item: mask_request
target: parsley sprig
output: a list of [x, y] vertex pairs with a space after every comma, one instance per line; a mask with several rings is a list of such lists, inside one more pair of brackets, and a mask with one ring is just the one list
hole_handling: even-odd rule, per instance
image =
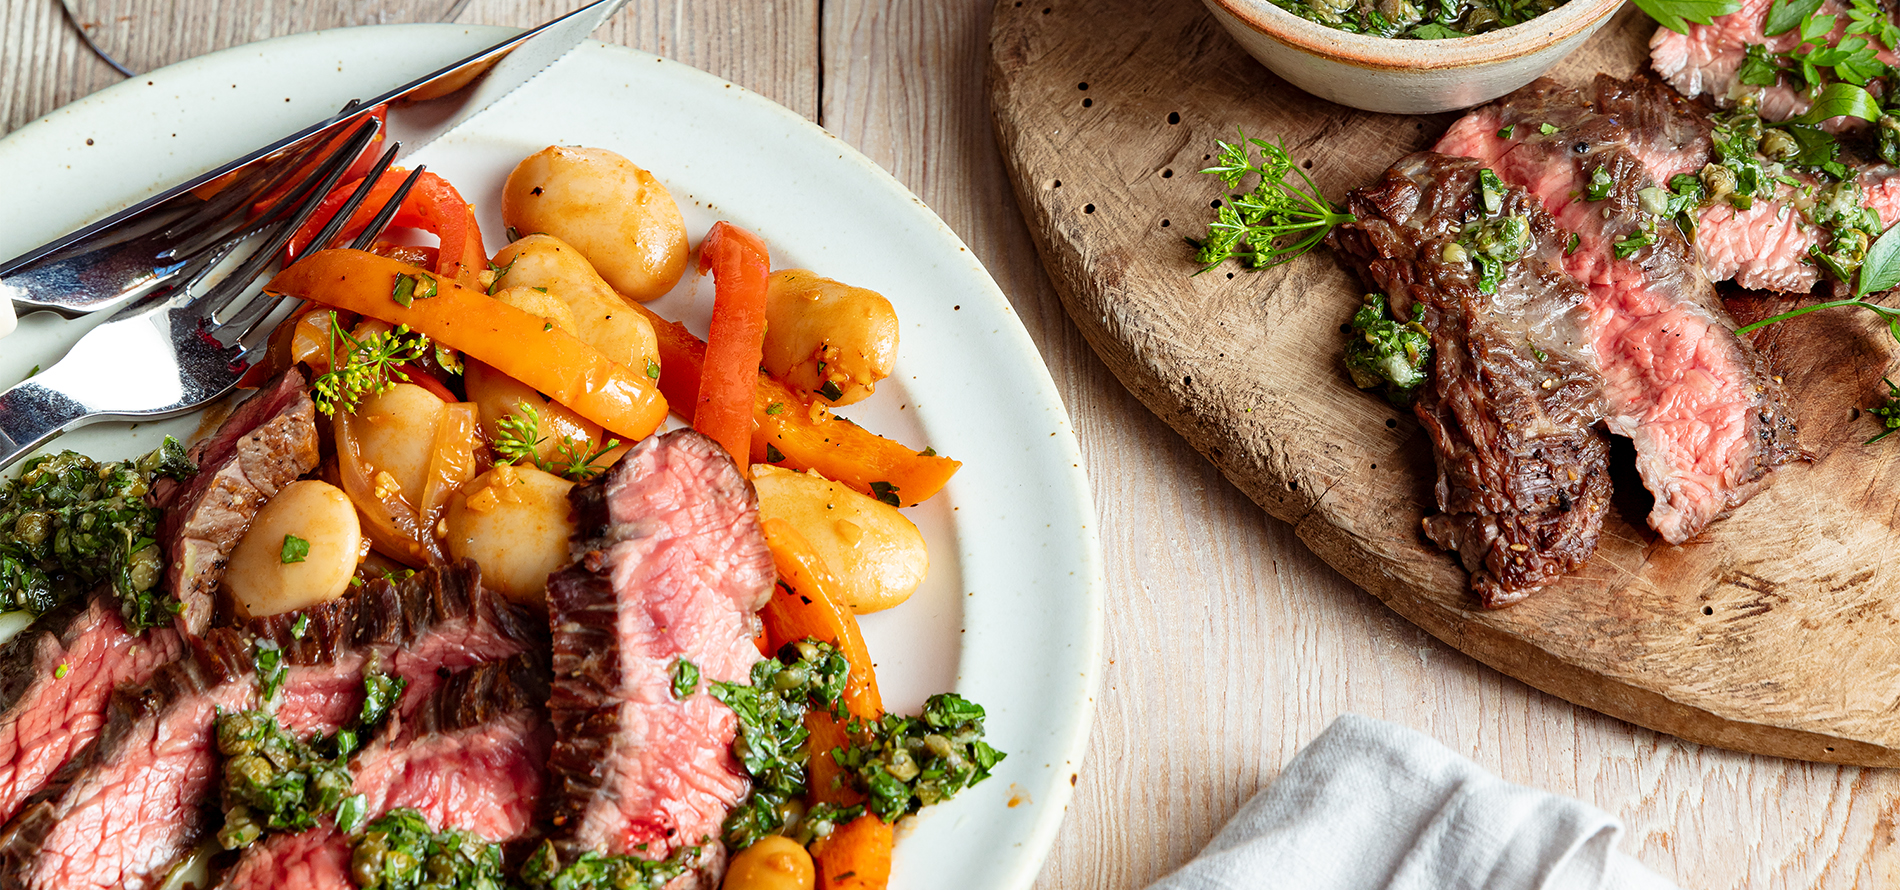
[[313, 384], [313, 400], [319, 410], [332, 415], [339, 409], [347, 413], [354, 413], [363, 398], [390, 392], [398, 382], [407, 382], [410, 378], [400, 369], [401, 365], [419, 360], [430, 348], [430, 339], [401, 325], [390, 331], [370, 332], [360, 339], [343, 329], [335, 312], [330, 312], [329, 354], [337, 357], [340, 348], [347, 348], [330, 371], [318, 377]]
[[[1215, 165], [1200, 172], [1216, 175], [1230, 189], [1240, 189], [1247, 176], [1258, 177], [1253, 190], [1234, 193], [1217, 208], [1217, 219], [1209, 225], [1208, 236], [1197, 244], [1197, 258], [1206, 272], [1229, 258], [1238, 258], [1246, 268], [1263, 269], [1286, 263], [1310, 251], [1334, 227], [1355, 218], [1324, 197], [1312, 179], [1292, 159], [1283, 146], [1266, 140], [1247, 137], [1242, 130], [1237, 145], [1219, 141]], [[1288, 173], [1297, 174], [1298, 181], [1288, 181]], [[1253, 160], [1256, 149], [1260, 160]]]

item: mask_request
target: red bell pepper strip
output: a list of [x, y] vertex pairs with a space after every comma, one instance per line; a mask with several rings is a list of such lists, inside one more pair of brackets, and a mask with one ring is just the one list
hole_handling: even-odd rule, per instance
[[[434, 269], [439, 276], [456, 280], [470, 287], [480, 287], [475, 277], [487, 267], [487, 256], [473, 211], [451, 184], [433, 173], [424, 171], [401, 205], [391, 226], [419, 228], [437, 235], [441, 242]], [[293, 260], [310, 247], [309, 243], [357, 187], [360, 179], [335, 188], [320, 204], [311, 217], [293, 236], [286, 247], [286, 260]], [[361, 233], [409, 174], [407, 170], [393, 169], [386, 171], [339, 235], [347, 239]]]
[[699, 269], [702, 274], [711, 269], [715, 283], [715, 301], [693, 417], [693, 427], [723, 445], [748, 476], [752, 423], [753, 396], [762, 359], [769, 256], [766, 246], [754, 233], [722, 221], [715, 223], [700, 247]]

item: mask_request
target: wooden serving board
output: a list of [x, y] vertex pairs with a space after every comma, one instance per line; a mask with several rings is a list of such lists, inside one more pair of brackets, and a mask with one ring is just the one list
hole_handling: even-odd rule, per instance
[[[1369, 114], [1320, 101], [1286, 84], [1248, 57], [1193, 0], [999, 0], [994, 13], [989, 74], [995, 128], [1021, 206], [1058, 292], [1087, 339], [1131, 391], [1326, 561], [1403, 616], [1473, 657], [1553, 695], [1685, 739], [1743, 751], [1858, 765], [1900, 766], [1900, 438], [1863, 446], [1880, 427], [1863, 414], [1895, 359], [1885, 329], [1857, 316], [1819, 313], [1756, 335], [1788, 385], [1813, 462], [1780, 470], [1771, 488], [1685, 546], [1666, 545], [1644, 524], [1649, 502], [1626, 457], [1600, 550], [1586, 568], [1507, 610], [1479, 610], [1462, 567], [1422, 537], [1419, 521], [1433, 501], [1431, 446], [1410, 415], [1352, 387], [1340, 360], [1340, 328], [1360, 301], [1361, 284], [1322, 251], [1272, 271], [1251, 274], [1229, 265], [1200, 276], [1184, 236], [1200, 236], [1223, 189], [1205, 168], [1216, 139], [1246, 133], [1283, 140], [1332, 198], [1372, 180], [1395, 159], [1435, 141], [1455, 115], [1412, 117]], [[1578, 84], [1600, 70], [1628, 77], [1643, 65], [1651, 23], [1630, 7], [1551, 75]], [[1741, 297], [1730, 306], [1744, 320], [1777, 311], [1789, 301]]]

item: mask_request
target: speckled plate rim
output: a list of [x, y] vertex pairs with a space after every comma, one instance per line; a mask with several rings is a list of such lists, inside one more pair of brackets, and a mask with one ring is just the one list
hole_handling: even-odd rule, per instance
[[[529, 84], [416, 156], [464, 188], [495, 248], [500, 175], [521, 156], [551, 142], [600, 144], [641, 160], [675, 192], [695, 240], [718, 215], [760, 231], [784, 261], [882, 291], [894, 301], [904, 325], [903, 354], [882, 406], [852, 414], [872, 428], [965, 460], [965, 467], [937, 499], [911, 512], [932, 544], [932, 577], [911, 603], [863, 621], [893, 707], [914, 708], [925, 692], [951, 687], [988, 707], [991, 740], [1009, 754], [991, 780], [901, 826], [893, 886], [901, 888], [1026, 888], [1033, 882], [1060, 826], [1084, 752], [1100, 679], [1104, 586], [1095, 515], [1078, 445], [1052, 379], [1008, 301], [968, 249], [921, 201], [868, 159], [798, 115], [740, 87], [650, 54], [590, 41]], [[16, 174], [0, 182], [0, 206], [36, 209], [0, 228], [0, 255], [10, 256], [329, 113], [349, 98], [373, 94], [501, 38], [507, 29], [445, 25], [401, 25], [314, 32], [233, 48], [142, 75], [70, 104], [0, 139], [0, 161]], [[0, 385], [55, 359], [87, 326], [40, 315], [22, 318], [20, 331], [0, 342]], [[53, 443], [105, 457], [149, 450], [163, 434], [189, 435], [197, 423], [189, 417], [157, 424], [89, 427]], [[690, 279], [664, 300], [688, 308], [711, 292], [709, 284]]]

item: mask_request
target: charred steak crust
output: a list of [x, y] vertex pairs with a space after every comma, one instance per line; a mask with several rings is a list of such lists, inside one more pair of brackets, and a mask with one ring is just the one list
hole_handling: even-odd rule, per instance
[[171, 629], [156, 629], [140, 638], [128, 634], [113, 596], [100, 590], [88, 597], [69, 601], [42, 616], [0, 648], [0, 822], [10, 817], [99, 733], [106, 721], [108, 700], [114, 688], [123, 683], [144, 683], [159, 666], [176, 659], [184, 651], [179, 638]]
[[569, 493], [579, 522], [574, 548], [578, 561], [550, 577], [548, 593], [553, 645], [550, 715], [555, 731], [547, 805], [557, 849], [564, 860], [589, 850], [663, 858], [673, 850], [716, 837], [727, 809], [743, 795], [749, 784], [731, 751], [736, 725], [731, 712], [702, 691], [679, 701], [670, 692], [670, 674], [677, 659], [693, 662], [708, 680], [742, 681], [759, 656], [751, 641], [757, 627], [756, 611], [769, 596], [775, 573], [758, 524], [755, 493], [720, 445], [685, 429], [646, 439], [599, 479]]
[[1497, 216], [1525, 215], [1536, 247], [1508, 268], [1494, 295], [1482, 292], [1473, 262], [1444, 260], [1447, 247], [1458, 242], [1467, 222], [1484, 217], [1477, 160], [1420, 152], [1399, 160], [1378, 182], [1349, 193], [1346, 204], [1357, 219], [1333, 231], [1331, 245], [1369, 281], [1388, 295], [1398, 317], [1411, 317], [1416, 305], [1433, 342], [1432, 380], [1418, 394], [1414, 412], [1431, 438], [1438, 471], [1435, 493], [1439, 514], [1424, 519], [1424, 532], [1440, 546], [1459, 554], [1484, 607], [1506, 606], [1584, 564], [1595, 550], [1610, 497], [1607, 438], [1594, 427], [1602, 415], [1601, 379], [1579, 315], [1588, 293], [1559, 269], [1565, 234], [1523, 188], [1506, 188]]
[[[375, 741], [351, 763], [358, 777], [357, 789], [373, 801], [367, 817], [373, 819], [400, 805], [421, 809], [432, 828], [457, 827], [512, 846], [527, 844], [535, 833], [533, 800], [538, 799], [551, 737], [544, 712], [548, 689], [544, 655], [524, 653], [455, 672], [405, 719], [396, 738]], [[275, 834], [245, 850], [216, 886], [222, 890], [250, 888], [285, 890], [355, 890], [349, 871], [353, 849], [350, 839], [327, 824], [295, 834]]]
[[[1695, 251], [1672, 224], [1655, 224], [1653, 241], [1617, 256], [1616, 244], [1631, 243], [1644, 222], [1637, 192], [1655, 185], [1641, 154], [1673, 139], [1655, 139], [1634, 148], [1631, 122], [1599, 110], [1589, 94], [1542, 79], [1457, 121], [1436, 146], [1440, 152], [1478, 158], [1508, 182], [1528, 189], [1560, 225], [1579, 236], [1579, 248], [1563, 257], [1564, 269], [1591, 291], [1584, 313], [1605, 383], [1606, 419], [1611, 432], [1630, 437], [1636, 448], [1638, 471], [1656, 500], [1648, 522], [1669, 543], [1684, 543], [1755, 494], [1775, 467], [1799, 458], [1793, 420], [1780, 384], [1751, 345], [1734, 334], [1735, 325], [1721, 305]], [[1599, 77], [1594, 94], [1621, 94], [1614, 79]], [[1668, 115], [1637, 119], [1642, 126], [1665, 127]], [[1608, 184], [1601, 200], [1588, 199], [1593, 181]]]
[[176, 623], [191, 636], [203, 635], [213, 616], [217, 590], [233, 550], [262, 506], [282, 488], [315, 468], [320, 457], [315, 408], [300, 373], [293, 368], [270, 380], [235, 410], [213, 435], [193, 446], [190, 454], [199, 471], [191, 479], [159, 489], [157, 499], [167, 512], [159, 534], [168, 555], [165, 586], [183, 606]]
[[525, 610], [483, 587], [473, 562], [455, 566], [426, 570], [400, 582], [374, 581], [356, 593], [313, 608], [302, 636], [295, 633], [294, 614], [261, 619], [240, 627], [216, 627], [192, 643], [190, 656], [163, 666], [142, 686], [123, 686], [113, 694], [104, 730], [0, 829], [0, 886], [12, 888], [149, 887], [215, 823], [216, 758], [212, 724], [216, 709], [255, 706], [254, 640], [269, 640], [283, 649], [290, 666], [278, 714], [294, 732], [334, 731], [360, 703], [360, 674], [373, 661], [410, 682], [399, 712], [407, 716], [441, 684], [446, 670], [546, 649], [546, 636]]

